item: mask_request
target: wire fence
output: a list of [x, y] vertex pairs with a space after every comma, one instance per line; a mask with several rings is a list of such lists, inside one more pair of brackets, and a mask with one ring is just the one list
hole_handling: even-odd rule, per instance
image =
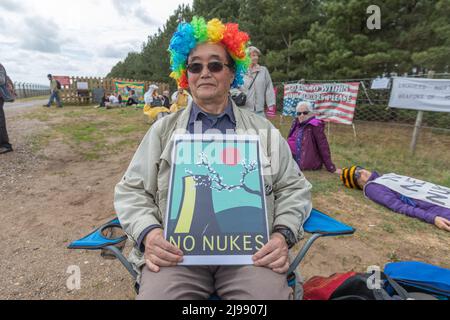
[[48, 86], [37, 84], [21, 82], [14, 82], [14, 85], [18, 100], [19, 99], [32, 97], [45, 96], [50, 94], [50, 87]]
[[[330, 123], [328, 133], [332, 135], [340, 134], [344, 132], [348, 132], [354, 135], [355, 140], [358, 140], [358, 134], [364, 130], [364, 134], [359, 135], [361, 139], [367, 133], [372, 134], [375, 138], [377, 135], [384, 136], [399, 134], [403, 136], [407, 135], [412, 138], [411, 143], [403, 143], [399, 148], [409, 149], [413, 154], [416, 150], [416, 143], [419, 151], [425, 152], [425, 150], [441, 150], [450, 162], [450, 113], [442, 112], [433, 112], [427, 111], [421, 112], [422, 121], [418, 127], [416, 122], [420, 111], [403, 109], [389, 108], [389, 103], [391, 92], [391, 88], [387, 89], [371, 89], [372, 82], [375, 78], [367, 78], [363, 79], [316, 80], [308, 80], [304, 79], [295, 81], [274, 83], [277, 94], [277, 112], [281, 114], [283, 110], [284, 84], [301, 83], [307, 84], [318, 83], [329, 83], [360, 82], [360, 88], [356, 104], [353, 127], [344, 125]], [[401, 75], [401, 76], [421, 78], [450, 79], [450, 73], [435, 73], [429, 74]], [[285, 125], [291, 121], [282, 117], [280, 120], [280, 124], [284, 123]], [[397, 77], [396, 73], [386, 77]]]
[[[390, 123], [401, 126], [414, 126], [417, 118], [417, 111], [413, 110], [397, 109], [388, 107], [391, 89], [387, 89], [377, 90], [371, 89], [373, 78], [367, 78], [363, 79], [350, 79], [328, 80], [302, 80], [278, 83], [273, 83], [277, 90], [277, 111], [282, 112], [283, 104], [284, 85], [292, 83], [303, 83], [307, 84], [316, 83], [330, 83], [357, 82], [361, 83], [360, 90], [358, 96], [354, 117], [354, 122], [363, 121], [370, 121], [384, 123]], [[450, 113], [434, 112], [424, 111], [421, 128], [441, 129], [450, 131]], [[433, 74], [433, 79], [450, 79], [450, 73]], [[420, 74], [416, 75], [404, 75], [410, 77], [427, 78], [428, 74]]]

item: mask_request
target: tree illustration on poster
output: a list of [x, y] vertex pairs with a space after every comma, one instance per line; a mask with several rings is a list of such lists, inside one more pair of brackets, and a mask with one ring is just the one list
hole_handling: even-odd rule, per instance
[[[265, 197], [260, 167], [259, 154], [259, 146], [257, 141], [221, 142], [188, 141], [176, 144], [176, 152], [179, 156], [175, 162], [172, 174], [172, 189], [169, 207], [168, 239], [189, 253], [196, 255], [218, 255], [249, 254], [260, 248], [267, 239], [267, 224], [265, 208]], [[183, 243], [184, 239], [189, 239], [188, 243]]]

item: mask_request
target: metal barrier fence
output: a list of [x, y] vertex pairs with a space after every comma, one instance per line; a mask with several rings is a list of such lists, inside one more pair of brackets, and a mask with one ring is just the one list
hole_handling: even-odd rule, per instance
[[[67, 77], [69, 81], [68, 85], [62, 83], [62, 89], [60, 92], [61, 101], [65, 104], [76, 105], [85, 105], [95, 103], [94, 90], [99, 90], [106, 94], [110, 94], [116, 91], [115, 81], [120, 81], [144, 83], [145, 87], [144, 91], [147, 91], [150, 85], [153, 84], [158, 85], [160, 94], [161, 92], [169, 88], [168, 84], [157, 82], [136, 80], [136, 79], [103, 78], [95, 77]], [[83, 83], [87, 85], [87, 90], [82, 90], [78, 89], [78, 83]]]
[[[411, 134], [412, 139], [410, 149], [413, 154], [416, 150], [416, 143], [423, 144], [433, 143], [438, 147], [444, 147], [438, 143], [443, 140], [439, 137], [446, 136], [450, 136], [450, 113], [396, 109], [388, 107], [390, 97], [391, 89], [375, 90], [370, 89], [373, 78], [367, 78], [363, 79], [316, 80], [302, 80], [279, 83], [273, 83], [277, 91], [277, 111], [281, 114], [283, 107], [284, 84], [293, 83], [331, 83], [354, 82], [360, 82], [360, 87], [354, 117], [355, 138], [358, 132], [358, 125], [363, 126], [366, 130], [372, 126], [375, 130], [380, 130], [380, 125], [387, 134], [390, 128], [403, 128]], [[430, 74], [406, 75], [402, 75], [409, 77], [444, 79], [450, 79], [450, 73], [428, 73]], [[331, 125], [336, 126], [347, 127], [344, 125]]]
[[17, 96], [18, 99], [25, 98], [41, 96], [46, 96], [50, 94], [50, 87], [48, 86], [38, 84], [19, 82], [14, 82], [14, 85]]

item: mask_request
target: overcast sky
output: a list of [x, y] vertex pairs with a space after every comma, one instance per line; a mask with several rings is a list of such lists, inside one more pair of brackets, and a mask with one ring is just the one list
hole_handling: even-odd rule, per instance
[[74, 76], [105, 76], [118, 61], [123, 60], [129, 51], [140, 51], [144, 41], [158, 30], [181, 3], [192, 4], [192, 0], [167, 0], [161, 1], [143, 0], [0, 0], [0, 61], [4, 66], [13, 81], [47, 84], [46, 74]]

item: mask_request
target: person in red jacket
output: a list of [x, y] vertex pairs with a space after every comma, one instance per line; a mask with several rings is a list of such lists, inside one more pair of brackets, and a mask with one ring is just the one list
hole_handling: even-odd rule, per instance
[[328, 142], [324, 131], [325, 125], [323, 121], [315, 117], [313, 113], [313, 107], [311, 103], [307, 101], [301, 101], [296, 107], [297, 116], [294, 120], [288, 137], [288, 143], [292, 153], [297, 162], [298, 165], [301, 170], [320, 170], [324, 166], [331, 173], [341, 174], [341, 170], [336, 168], [331, 159], [331, 154]]

